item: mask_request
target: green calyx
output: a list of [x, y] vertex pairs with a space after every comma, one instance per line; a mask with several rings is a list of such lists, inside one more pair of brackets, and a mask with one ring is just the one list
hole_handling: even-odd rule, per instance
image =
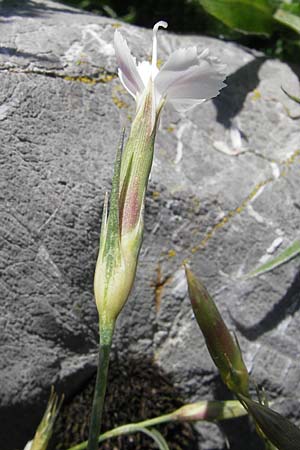
[[124, 130], [122, 135], [115, 162], [109, 209], [107, 194], [104, 203], [99, 252], [94, 281], [94, 287], [97, 307], [99, 313], [101, 326], [105, 328], [115, 322], [129, 295], [134, 281], [137, 263], [143, 235], [143, 218], [145, 194], [152, 165], [156, 130], [162, 103], [153, 121], [152, 95], [150, 91], [146, 96], [133, 122], [129, 137], [123, 151], [124, 141]]

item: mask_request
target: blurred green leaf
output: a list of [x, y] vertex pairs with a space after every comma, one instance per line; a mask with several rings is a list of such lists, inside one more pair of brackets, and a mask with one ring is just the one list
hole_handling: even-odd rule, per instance
[[275, 4], [267, 0], [199, 0], [204, 9], [210, 14], [214, 16], [233, 29], [246, 33], [270, 35], [272, 33], [274, 26], [273, 14], [275, 10]]
[[295, 242], [283, 251], [276, 257], [268, 261], [252, 271], [245, 275], [243, 278], [251, 278], [262, 274], [272, 270], [281, 265], [289, 261], [300, 253], [300, 241], [296, 240]]
[[[169, 23], [169, 31], [183, 33], [198, 33], [236, 41], [245, 46], [261, 50], [271, 57], [275, 57], [295, 63], [299, 62], [300, 41], [298, 33], [288, 25], [274, 18], [277, 8], [300, 17], [300, 0], [158, 0], [129, 0], [125, 2], [118, 0], [56, 0], [70, 5], [83, 8], [94, 13], [102, 14], [130, 23], [149, 28], [162, 18]], [[10, 5], [13, 0], [1, 0]]]
[[292, 29], [298, 33], [300, 33], [300, 16], [294, 14], [283, 9], [278, 9], [274, 15], [274, 19]]
[[268, 439], [280, 450], [300, 450], [300, 429], [287, 419], [278, 413], [269, 408], [251, 400], [243, 396], [239, 396], [242, 403], [253, 417], [255, 421]]
[[299, 0], [288, 0], [290, 1], [283, 0], [283, 2], [280, 2], [280, 9], [282, 9], [296, 15], [300, 16], [300, 4]]

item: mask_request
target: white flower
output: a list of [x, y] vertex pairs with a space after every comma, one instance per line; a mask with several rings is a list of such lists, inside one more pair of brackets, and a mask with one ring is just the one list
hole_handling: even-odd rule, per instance
[[136, 100], [138, 109], [146, 93], [151, 88], [154, 96], [154, 104], [157, 110], [162, 101], [170, 102], [177, 111], [186, 111], [203, 102], [218, 95], [220, 90], [226, 86], [223, 82], [226, 76], [224, 72], [225, 66], [221, 64], [217, 59], [209, 56], [209, 50], [207, 49], [198, 54], [196, 47], [183, 48], [173, 52], [159, 70], [157, 66], [157, 32], [160, 27], [167, 28], [167, 23], [163, 21], [159, 21], [153, 28], [153, 41], [152, 60], [151, 64], [147, 61], [136, 64], [136, 60], [132, 55], [125, 40], [117, 29], [115, 32], [114, 39], [114, 43], [118, 66], [118, 75], [123, 85], [126, 89]]

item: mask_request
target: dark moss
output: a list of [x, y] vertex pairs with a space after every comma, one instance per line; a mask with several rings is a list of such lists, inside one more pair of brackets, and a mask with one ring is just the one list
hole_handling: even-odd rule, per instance
[[[181, 392], [174, 387], [169, 377], [161, 372], [159, 368], [149, 360], [139, 361], [134, 360], [126, 361], [115, 361], [111, 363], [104, 416], [103, 431], [108, 430], [123, 424], [139, 421], [169, 412], [181, 406], [186, 402]], [[85, 387], [72, 399], [64, 406], [57, 422], [54, 434], [56, 436], [51, 445], [52, 449], [64, 450], [88, 438], [89, 417], [92, 400], [95, 378], [94, 376]], [[171, 450], [194, 450], [198, 448], [196, 434], [191, 424], [164, 424], [158, 428], [163, 434], [170, 446]], [[101, 446], [101, 450], [148, 450], [157, 448], [149, 438], [141, 433], [133, 435], [120, 437], [104, 442]]]

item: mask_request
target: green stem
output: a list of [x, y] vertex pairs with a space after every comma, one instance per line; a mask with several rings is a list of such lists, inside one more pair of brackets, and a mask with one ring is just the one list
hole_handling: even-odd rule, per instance
[[101, 429], [102, 417], [104, 403], [106, 390], [110, 351], [111, 348], [114, 326], [101, 328], [100, 329], [99, 358], [96, 381], [91, 416], [88, 442], [85, 442], [85, 448], [89, 450], [98, 450], [98, 445], [99, 437]]
[[[140, 422], [131, 424], [127, 424], [108, 431], [101, 435], [98, 439], [99, 443], [107, 439], [115, 437], [120, 435], [129, 434], [141, 431], [141, 428], [151, 427], [152, 426], [174, 420], [173, 413], [167, 414]], [[79, 444], [68, 449], [69, 450], [83, 450], [87, 448], [88, 440]]]
[[[170, 413], [135, 423], [123, 425], [106, 432], [99, 436], [98, 441], [99, 443], [107, 439], [121, 435], [135, 433], [140, 431], [145, 432], [146, 428], [167, 422], [171, 422], [177, 421], [181, 422], [202, 420], [203, 421], [210, 421], [227, 420], [242, 416], [248, 413], [239, 400], [230, 400], [228, 401], [201, 401], [194, 403], [185, 405], [175, 410]], [[82, 450], [86, 449], [88, 442], [86, 441], [70, 448], [67, 450]]]

